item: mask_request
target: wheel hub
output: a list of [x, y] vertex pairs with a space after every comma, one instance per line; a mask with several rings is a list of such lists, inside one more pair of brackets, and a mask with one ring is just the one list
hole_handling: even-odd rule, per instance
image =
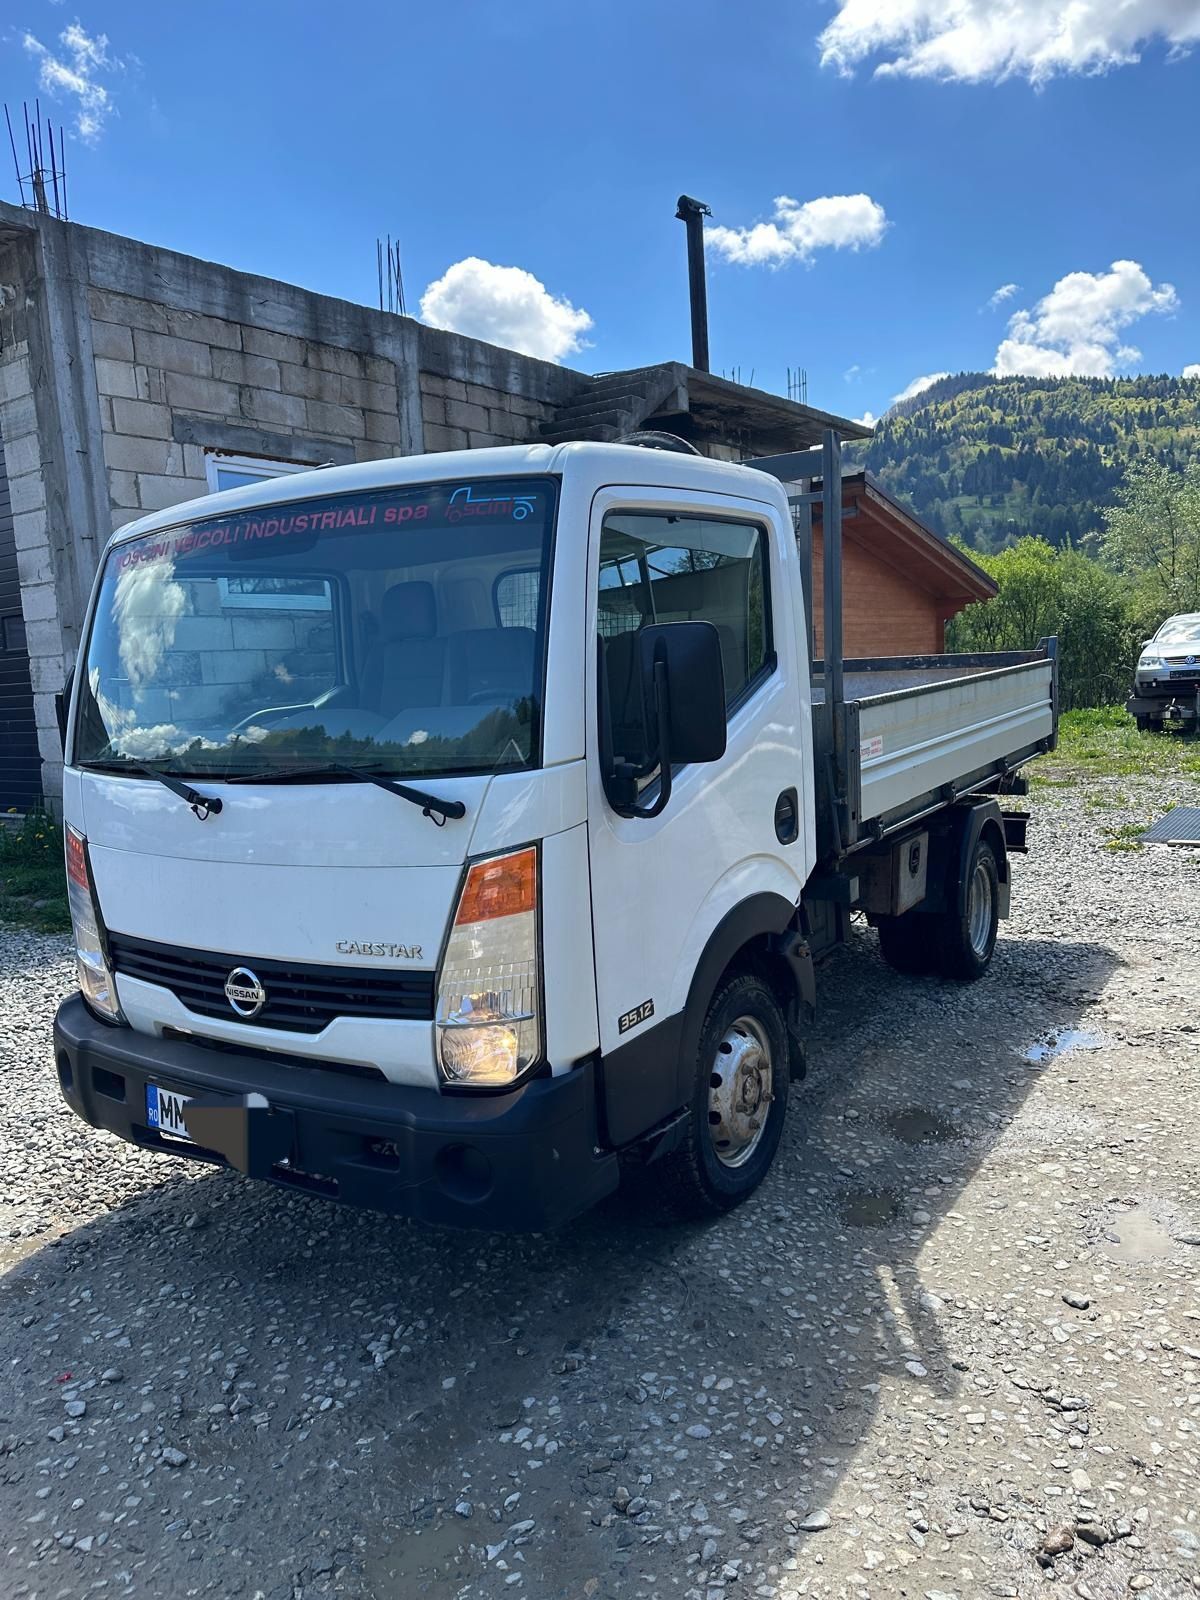
[[984, 863], [976, 862], [970, 885], [968, 899], [968, 935], [972, 949], [980, 959], [986, 957], [991, 930], [993, 903], [993, 887], [991, 878]]
[[747, 1161], [763, 1136], [773, 1098], [771, 1049], [762, 1025], [752, 1017], [740, 1017], [730, 1026], [716, 1049], [710, 1075], [709, 1128], [713, 1151], [725, 1166], [738, 1166]]

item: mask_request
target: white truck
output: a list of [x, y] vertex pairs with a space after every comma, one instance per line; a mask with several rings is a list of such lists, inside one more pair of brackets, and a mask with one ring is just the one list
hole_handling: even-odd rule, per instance
[[810, 662], [811, 494], [757, 468], [629, 444], [514, 447], [398, 459], [295, 474], [175, 507], [122, 528], [105, 550], [63, 715], [66, 852], [80, 992], [63, 1002], [53, 1027], [58, 1081], [74, 1112], [127, 1140], [343, 1201], [444, 1223], [536, 1231], [565, 1221], [613, 1190], [626, 1163], [644, 1164], [684, 1209], [720, 1212], [752, 1192], [774, 1159], [815, 996], [815, 965], [864, 910], [895, 968], [973, 980], [988, 968], [1027, 818], [996, 803], [1020, 766], [1057, 737], [1054, 644], [1025, 655], [842, 662], [839, 445], [831, 433], [807, 478], [823, 471], [827, 666]]

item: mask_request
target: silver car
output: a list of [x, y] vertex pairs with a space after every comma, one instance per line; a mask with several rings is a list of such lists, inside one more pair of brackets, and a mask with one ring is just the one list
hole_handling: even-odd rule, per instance
[[1136, 667], [1133, 694], [1126, 706], [1140, 729], [1165, 726], [1195, 729], [1200, 711], [1200, 612], [1170, 616], [1144, 645]]

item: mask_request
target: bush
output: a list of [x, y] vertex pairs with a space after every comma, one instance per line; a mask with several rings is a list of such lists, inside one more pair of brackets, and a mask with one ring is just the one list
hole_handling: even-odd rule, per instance
[[21, 923], [46, 932], [66, 931], [70, 925], [66, 899], [65, 868], [61, 825], [47, 810], [39, 809], [30, 812], [11, 826], [0, 823], [0, 921]]
[[999, 594], [992, 600], [974, 603], [948, 625], [948, 648], [958, 651], [979, 652], [1035, 649], [1043, 637], [1058, 636], [1060, 696], [1063, 709], [1109, 705], [1128, 694], [1133, 666], [1144, 634], [1140, 631], [1132, 589], [1126, 580], [1072, 548], [1057, 549], [1041, 538], [1027, 537], [996, 555], [974, 557], [999, 585]]

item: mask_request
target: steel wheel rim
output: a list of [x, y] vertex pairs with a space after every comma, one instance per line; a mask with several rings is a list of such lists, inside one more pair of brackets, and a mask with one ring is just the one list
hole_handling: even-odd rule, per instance
[[983, 860], [976, 863], [971, 882], [968, 901], [968, 935], [972, 951], [981, 958], [986, 956], [991, 934], [994, 892], [991, 876]]
[[716, 1158], [723, 1166], [734, 1168], [744, 1165], [753, 1155], [765, 1132], [774, 1091], [771, 1046], [764, 1027], [755, 1017], [741, 1016], [730, 1025], [717, 1047], [710, 1070], [710, 1089], [708, 1103], [709, 1138]]

